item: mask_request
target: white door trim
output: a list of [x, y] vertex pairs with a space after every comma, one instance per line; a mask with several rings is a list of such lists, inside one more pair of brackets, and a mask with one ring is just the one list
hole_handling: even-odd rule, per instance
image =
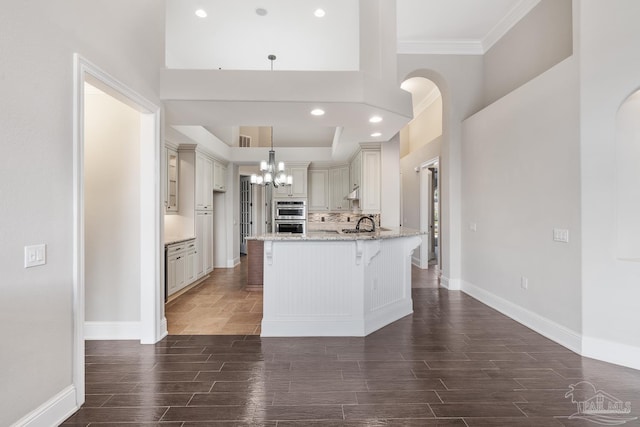
[[74, 56], [73, 115], [73, 220], [74, 225], [73, 248], [73, 383], [76, 390], [76, 403], [78, 407], [84, 403], [85, 395], [85, 374], [84, 370], [85, 356], [84, 338], [85, 306], [85, 255], [84, 200], [84, 83], [88, 82], [98, 87], [141, 113], [140, 175], [141, 249], [141, 295], [140, 342], [145, 343], [155, 343], [167, 334], [163, 308], [164, 264], [162, 239], [163, 217], [161, 206], [161, 120], [159, 107], [81, 56], [77, 52]]

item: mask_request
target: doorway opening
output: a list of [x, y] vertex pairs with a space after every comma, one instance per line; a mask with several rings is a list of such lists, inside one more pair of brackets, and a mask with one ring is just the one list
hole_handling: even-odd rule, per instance
[[[81, 405], [84, 401], [85, 339], [135, 339], [144, 344], [156, 343], [166, 335], [163, 307], [162, 211], [160, 204], [160, 108], [77, 54], [74, 57], [74, 168], [73, 172], [74, 194], [74, 246], [73, 291], [74, 333], [73, 381], [76, 392], [76, 404]], [[125, 286], [114, 285], [113, 281], [127, 277]], [[113, 252], [109, 261], [100, 259], [108, 252]], [[110, 135], [100, 135], [103, 130]], [[102, 279], [109, 277], [108, 284]]]

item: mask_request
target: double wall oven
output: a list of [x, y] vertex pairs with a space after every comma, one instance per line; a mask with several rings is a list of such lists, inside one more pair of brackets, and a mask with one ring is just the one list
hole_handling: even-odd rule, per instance
[[304, 234], [306, 233], [307, 211], [307, 204], [306, 199], [293, 199], [277, 200], [274, 201], [274, 233], [291, 233]]

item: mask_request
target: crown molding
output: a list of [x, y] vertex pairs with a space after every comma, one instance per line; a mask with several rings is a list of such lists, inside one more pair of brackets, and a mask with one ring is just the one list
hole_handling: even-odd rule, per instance
[[437, 100], [441, 95], [441, 94], [438, 88], [434, 87], [426, 97], [416, 106], [414, 114], [414, 118], [419, 116], [423, 112]]
[[483, 55], [524, 17], [535, 7], [539, 4], [541, 0], [521, 0], [480, 40], [450, 40], [428, 41], [408, 41], [398, 42], [397, 49], [397, 54], [431, 54], [454, 55]]
[[484, 52], [481, 42], [473, 40], [445, 40], [441, 41], [423, 41], [399, 42], [397, 48], [397, 54], [441, 54], [445, 55], [449, 54], [462, 55], [482, 55]]
[[483, 53], [485, 53], [535, 7], [539, 4], [541, 0], [522, 0], [510, 10], [487, 34], [480, 42], [482, 47]]

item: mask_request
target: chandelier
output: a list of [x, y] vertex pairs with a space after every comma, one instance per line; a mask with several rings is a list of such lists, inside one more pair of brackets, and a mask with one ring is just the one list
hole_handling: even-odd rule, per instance
[[260, 185], [272, 185], [276, 188], [280, 186], [291, 186], [293, 180], [291, 175], [287, 175], [285, 171], [285, 166], [284, 162], [280, 162], [276, 163], [275, 156], [275, 152], [273, 146], [273, 127], [271, 127], [271, 148], [269, 152], [267, 161], [262, 160], [260, 163], [260, 174], [252, 174], [250, 178], [250, 183]]

